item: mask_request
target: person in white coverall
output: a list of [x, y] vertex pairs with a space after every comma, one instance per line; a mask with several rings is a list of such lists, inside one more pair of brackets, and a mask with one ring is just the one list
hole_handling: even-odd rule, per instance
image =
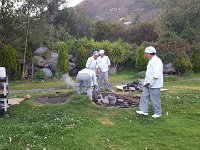
[[99, 53], [98, 51], [94, 51], [93, 54], [93, 56], [89, 57], [86, 63], [86, 68], [96, 71], [95, 72], [97, 75], [97, 64]]
[[110, 60], [108, 56], [104, 55], [105, 50], [104, 52], [104, 50], [100, 50], [99, 52], [100, 56], [99, 55], [97, 63], [98, 71], [98, 82], [99, 80], [98, 85], [99, 91], [103, 90], [102, 89], [102, 79], [104, 79], [106, 84], [106, 90], [110, 90], [110, 87], [108, 79], [108, 72], [110, 68]]
[[161, 116], [162, 114], [161, 103], [160, 94], [160, 90], [162, 86], [163, 88], [163, 64], [161, 60], [161, 59], [156, 56], [156, 50], [154, 47], [150, 46], [145, 49], [145, 57], [150, 60], [149, 61], [147, 67], [145, 79], [144, 83], [143, 92], [140, 100], [139, 109], [141, 110], [135, 112], [142, 115], [148, 115], [148, 107], [149, 99], [151, 100], [153, 109], [154, 115], [152, 115], [153, 118], [157, 118]]
[[84, 94], [82, 93], [87, 92], [87, 94], [90, 98], [92, 101], [92, 93], [93, 89], [95, 89], [97, 87], [96, 76], [95, 72], [93, 70], [86, 68], [78, 72], [76, 80], [77, 80], [77, 93], [80, 94]]

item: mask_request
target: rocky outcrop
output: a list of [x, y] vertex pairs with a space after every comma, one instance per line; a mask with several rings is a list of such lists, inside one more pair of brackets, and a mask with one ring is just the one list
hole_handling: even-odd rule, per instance
[[[56, 70], [58, 55], [59, 54], [52, 51], [50, 51], [45, 47], [41, 47], [37, 49], [36, 49], [34, 53], [33, 60], [33, 65], [32, 67], [32, 63], [27, 61], [27, 63], [26, 67], [28, 75], [32, 75], [32, 72], [35, 73], [39, 70], [42, 70], [47, 78], [51, 77], [56, 74]], [[74, 75], [76, 75], [77, 71], [76, 70], [75, 57], [74, 59], [73, 55], [69, 55], [69, 65], [70, 71], [69, 69], [69, 74]]]

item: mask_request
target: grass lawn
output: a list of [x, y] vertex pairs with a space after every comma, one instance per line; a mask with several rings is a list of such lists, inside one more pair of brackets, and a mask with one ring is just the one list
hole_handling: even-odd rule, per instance
[[[161, 95], [162, 99], [163, 117], [156, 119], [151, 118], [152, 110], [151, 105], [149, 108], [149, 116], [145, 117], [139, 116], [135, 112], [138, 108], [132, 109], [106, 108], [91, 103], [88, 97], [83, 95], [73, 95], [74, 91], [70, 90], [61, 90], [60, 93], [70, 97], [66, 104], [43, 105], [37, 103], [37, 97], [44, 95], [54, 95], [59, 93], [54, 92], [40, 92], [30, 93], [31, 99], [25, 101], [19, 105], [9, 107], [10, 118], [0, 117], [0, 149], [5, 150], [23, 150], [27, 148], [31, 150], [118, 150], [190, 150], [200, 150], [200, 80], [191, 80], [186, 77], [181, 77], [165, 76], [165, 88], [170, 89], [167, 91], [163, 91]], [[64, 81], [54, 79], [43, 82], [9, 82], [9, 89], [14, 90], [42, 88], [65, 88]], [[136, 80], [135, 73], [129, 72], [123, 72], [119, 74], [110, 76], [110, 80], [111, 84], [123, 84], [127, 82]], [[22, 97], [29, 93], [20, 93], [18, 94], [10, 94], [9, 97]], [[196, 75], [191, 78], [199, 78], [199, 75]]]

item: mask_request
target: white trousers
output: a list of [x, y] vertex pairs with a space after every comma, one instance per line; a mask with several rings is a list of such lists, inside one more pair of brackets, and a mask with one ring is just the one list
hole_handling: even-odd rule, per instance
[[153, 108], [154, 115], [155, 114], [156, 114], [160, 115], [162, 112], [161, 105], [160, 92], [160, 88], [148, 88], [144, 87], [143, 90], [142, 97], [141, 95], [139, 109], [144, 112], [147, 113], [148, 111], [148, 106], [149, 100], [151, 100]]
[[89, 74], [85, 73], [79, 73], [77, 76], [77, 80], [76, 78], [77, 82], [76, 84], [77, 88], [77, 92], [78, 94], [82, 94], [86, 92], [87, 94], [90, 98], [92, 101], [92, 89], [93, 91], [92, 84], [92, 78]]

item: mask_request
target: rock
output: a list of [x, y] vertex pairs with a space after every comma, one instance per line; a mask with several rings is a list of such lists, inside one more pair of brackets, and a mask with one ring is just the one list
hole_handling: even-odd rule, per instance
[[78, 72], [78, 69], [76, 68], [71, 70], [70, 69], [69, 74], [71, 76], [76, 76]]
[[109, 70], [109, 74], [116, 74], [117, 70], [117, 68], [112, 68]]
[[47, 52], [47, 48], [45, 47], [40, 47], [36, 50], [35, 50], [34, 54], [36, 54], [40, 55], [44, 53], [46, 50]]
[[123, 103], [125, 101], [122, 99], [117, 99], [118, 102]]
[[51, 54], [49, 58], [45, 60], [47, 62], [47, 66], [51, 69], [51, 71], [55, 72], [56, 71], [56, 67], [58, 56], [58, 54], [53, 52], [51, 52]]
[[43, 68], [40, 70], [42, 70], [47, 78], [51, 77], [52, 75], [52, 71], [48, 68]]
[[165, 64], [163, 67], [163, 72], [168, 74], [172, 74], [176, 73], [176, 71], [172, 64], [173, 63], [167, 63], [169, 64]]
[[129, 87], [129, 90], [134, 91], [136, 90], [135, 87]]
[[33, 57], [33, 61], [36, 66], [39, 67], [43, 68], [44, 67], [48, 67], [49, 65], [48, 64], [43, 57], [36, 55]]
[[113, 105], [116, 103], [116, 97], [114, 95], [110, 95], [109, 93], [108, 98], [109, 102], [112, 106]]
[[75, 69], [76, 65], [73, 63], [69, 62], [69, 70], [71, 70]]
[[50, 58], [53, 62], [57, 62], [58, 57], [58, 53], [51, 52], [51, 54]]
[[94, 102], [98, 102], [99, 93], [98, 90], [93, 90], [92, 93], [92, 98]]
[[109, 103], [108, 96], [105, 96], [101, 101], [102, 103], [108, 105]]
[[76, 59], [72, 56], [74, 55], [68, 55], [69, 62], [74, 63], [76, 62]]

